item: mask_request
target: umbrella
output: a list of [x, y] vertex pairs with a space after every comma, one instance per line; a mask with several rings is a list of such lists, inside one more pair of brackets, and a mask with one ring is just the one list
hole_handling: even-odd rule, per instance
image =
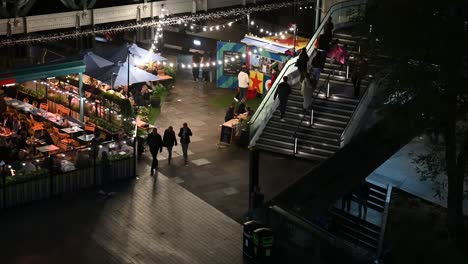
[[91, 73], [103, 68], [106, 67], [113, 65], [114, 63], [103, 58], [99, 56], [92, 52], [87, 52], [89, 53], [85, 54], [83, 59], [86, 66], [86, 73], [89, 75], [88, 73]]
[[138, 65], [143, 64], [147, 62], [154, 61], [163, 61], [167, 60], [167, 59], [157, 54], [152, 53], [140, 47], [135, 44], [130, 45], [126, 44], [118, 49], [114, 54], [109, 60], [115, 62], [126, 62], [128, 58], [127, 59], [128, 54], [131, 54], [130, 59], [130, 65]]
[[113, 66], [105, 69], [107, 70], [95, 79], [97, 79], [114, 87], [117, 87], [123, 85], [138, 83], [149, 81], [154, 81], [159, 80], [158, 76], [154, 75], [130, 65], [130, 81], [128, 82], [128, 63], [118, 63]]

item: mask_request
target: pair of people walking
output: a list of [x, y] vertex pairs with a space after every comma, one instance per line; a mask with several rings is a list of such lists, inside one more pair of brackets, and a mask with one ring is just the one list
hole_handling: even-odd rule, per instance
[[[165, 146], [168, 152], [168, 164], [171, 164], [172, 156], [172, 151], [173, 147], [178, 145], [175, 133], [172, 126], [169, 126], [165, 131], [163, 137], [158, 133], [157, 128], [153, 128], [153, 132], [148, 135], [147, 142], [149, 146], [152, 157], [151, 175], [153, 175], [154, 171], [158, 169], [158, 161], [157, 156], [159, 151], [160, 154]], [[192, 132], [186, 123], [184, 123], [178, 134], [182, 148], [184, 163], [186, 166], [188, 163], [188, 147], [190, 143], [190, 137], [192, 136]]]

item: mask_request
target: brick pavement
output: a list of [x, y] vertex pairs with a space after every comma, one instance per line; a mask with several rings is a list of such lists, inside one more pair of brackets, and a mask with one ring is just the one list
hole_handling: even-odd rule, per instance
[[0, 263], [166, 263], [243, 263], [241, 247], [242, 229], [240, 225], [214, 208], [186, 190], [170, 179], [161, 174], [156, 179], [149, 176], [148, 167], [140, 165], [139, 172], [140, 176], [138, 180], [125, 181], [111, 188], [118, 193], [110, 198], [104, 198], [92, 191], [37, 203], [24, 207], [1, 212], [0, 223], [0, 233], [2, 237], [0, 244]]

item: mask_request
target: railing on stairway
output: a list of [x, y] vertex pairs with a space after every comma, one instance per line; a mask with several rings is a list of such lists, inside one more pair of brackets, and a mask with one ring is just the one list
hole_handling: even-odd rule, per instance
[[387, 184], [387, 191], [385, 203], [384, 211], [383, 211], [381, 227], [379, 238], [379, 243], [377, 251], [377, 258], [380, 259], [383, 257], [383, 247], [385, 235], [387, 221], [388, 219], [388, 213], [391, 200], [392, 192], [392, 188], [393, 188], [391, 184]]
[[[279, 100], [274, 100], [274, 95], [279, 84], [282, 80], [284, 76], [289, 76], [291, 86], [299, 82], [299, 74], [295, 65], [297, 57], [289, 60], [285, 65], [261, 103], [259, 107], [249, 122], [250, 126], [250, 147], [255, 146], [256, 142], [279, 104]], [[322, 22], [310, 40], [306, 47], [309, 56], [311, 56], [314, 50], [314, 45], [320, 34], [324, 29], [325, 24], [329, 17], [332, 17], [335, 24], [335, 28], [337, 28], [341, 25], [352, 24], [354, 19], [361, 16], [361, 9], [367, 4], [367, 0], [352, 0], [334, 4], [323, 18]]]
[[[319, 98], [324, 87], [326, 86], [327, 88], [325, 95], [326, 100], [330, 97], [330, 78], [335, 75], [336, 70], [333, 66], [333, 69], [327, 76], [324, 82], [315, 92], [313, 96], [312, 101], [309, 107], [308, 112], [310, 109], [310, 117], [309, 126], [312, 126], [314, 122], [314, 103], [317, 98]], [[307, 115], [304, 113], [303, 117], [297, 126], [293, 135], [294, 145], [294, 155], [297, 154], [298, 133]], [[360, 51], [360, 43], [361, 39], [360, 37], [348, 51], [353, 51], [358, 46], [358, 54]], [[348, 58], [346, 68], [347, 72], [346, 76], [346, 80], [348, 80], [349, 70], [349, 60]], [[334, 60], [330, 62], [332, 66], [336, 63]], [[325, 50], [321, 52], [326, 52]]]
[[340, 140], [340, 147], [342, 148], [348, 144], [356, 133], [360, 125], [360, 121], [366, 112], [375, 95], [376, 91], [380, 86], [381, 82], [387, 78], [388, 74], [381, 76], [377, 76], [373, 79], [378, 81], [376, 82], [371, 80], [370, 84], [366, 89], [357, 107], [353, 113], [341, 135]]

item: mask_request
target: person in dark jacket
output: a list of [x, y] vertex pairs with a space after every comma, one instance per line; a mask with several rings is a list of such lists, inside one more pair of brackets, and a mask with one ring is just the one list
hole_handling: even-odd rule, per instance
[[236, 113], [238, 115], [243, 114], [247, 111], [246, 110], [245, 98], [244, 98], [240, 101], [242, 102], [238, 105]]
[[324, 33], [328, 35], [332, 36], [333, 34], [334, 25], [332, 21], [332, 17], [330, 16], [327, 21], [324, 27]]
[[225, 122], [226, 122], [234, 118], [235, 103], [232, 103], [227, 110], [225, 116]]
[[297, 58], [296, 66], [301, 75], [300, 79], [301, 83], [305, 78], [307, 73], [307, 66], [309, 59], [309, 57], [307, 53], [307, 49], [305, 47], [301, 50], [298, 60]]
[[165, 131], [163, 137], [163, 143], [166, 148], [167, 148], [168, 152], [168, 164], [171, 164], [172, 154], [172, 149], [174, 145], [177, 146], [177, 142], [175, 133], [172, 126], [169, 126]]
[[153, 173], [155, 172], [153, 171], [158, 169], [158, 162], [157, 158], [158, 150], [160, 151], [158, 152], [162, 152], [163, 144], [161, 136], [157, 133], [157, 128], [153, 128], [153, 132], [148, 135], [147, 142], [149, 146], [152, 157], [151, 175], [155, 174]]
[[357, 60], [355, 62], [352, 68], [352, 77], [351, 77], [354, 89], [354, 97], [359, 99], [360, 95], [360, 88], [362, 79], [366, 76], [368, 68], [368, 65], [365, 59], [361, 56], [359, 56]]
[[192, 136], [192, 132], [190, 128], [188, 127], [187, 123], [183, 123], [183, 127], [180, 130], [178, 136], [180, 137], [180, 141], [182, 148], [184, 161], [184, 165], [188, 165], [188, 147], [190, 142], [190, 136]]
[[281, 117], [281, 121], [284, 121], [283, 117], [286, 110], [287, 103], [289, 95], [291, 92], [291, 88], [289, 84], [288, 83], [288, 78], [289, 77], [285, 76], [283, 78], [283, 82], [279, 84], [274, 96], [274, 101], [279, 96], [280, 103], [279, 108], [281, 114], [280, 119]]

